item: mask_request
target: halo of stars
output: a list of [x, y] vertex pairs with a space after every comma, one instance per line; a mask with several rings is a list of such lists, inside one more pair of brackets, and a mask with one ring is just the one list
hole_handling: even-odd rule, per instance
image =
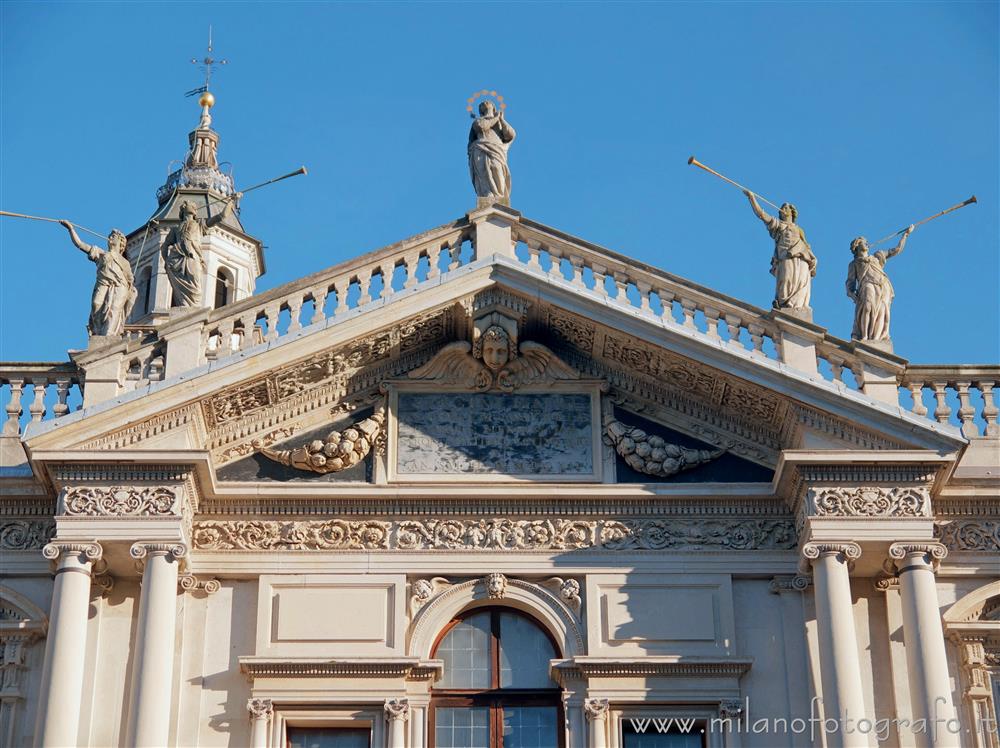
[[507, 107], [503, 96], [499, 94], [496, 90], [490, 90], [484, 89], [475, 93], [467, 99], [467, 105], [466, 110], [468, 111], [471, 118], [475, 118], [474, 106], [477, 100], [483, 98], [490, 98], [495, 99], [498, 106], [501, 111]]

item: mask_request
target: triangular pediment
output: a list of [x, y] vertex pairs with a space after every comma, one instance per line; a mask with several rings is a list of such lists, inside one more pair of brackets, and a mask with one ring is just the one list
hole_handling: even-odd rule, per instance
[[[839, 383], [797, 372], [766, 353], [756, 326], [726, 316], [731, 332], [750, 331], [754, 345], [741, 346], [718, 335], [720, 312], [709, 310], [717, 325], [701, 332], [687, 313], [680, 324], [661, 309], [628, 301], [628, 286], [620, 283], [619, 304], [605, 292], [614, 284], [586, 286], [575, 256], [564, 273], [553, 263], [544, 271], [538, 259], [545, 246], [528, 238], [529, 258], [492, 254], [447, 270], [435, 279], [361, 302], [322, 323], [303, 326], [293, 333], [261, 335], [262, 342], [229, 355], [216, 355], [209, 367], [151, 384], [141, 391], [30, 429], [25, 440], [29, 450], [205, 450], [221, 481], [234, 472], [230, 466], [277, 444], [285, 450], [355, 414], [374, 408], [393, 382], [422, 382], [471, 391], [512, 391], [520, 387], [575, 381], [601, 387], [601, 405], [704, 450], [724, 450], [726, 461], [740, 460], [738, 472], [760, 477], [776, 467], [783, 449], [929, 449], [951, 453], [963, 445], [959, 434], [876, 401]], [[489, 324], [517, 330], [509, 360], [491, 370], [477, 346]], [[437, 231], [456, 231], [456, 223]], [[533, 237], [541, 230], [528, 224]]]

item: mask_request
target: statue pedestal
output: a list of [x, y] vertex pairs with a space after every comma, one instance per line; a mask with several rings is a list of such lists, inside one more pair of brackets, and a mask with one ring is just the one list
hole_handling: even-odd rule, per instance
[[891, 340], [876, 341], [870, 340], [861, 340], [856, 342], [858, 342], [869, 348], [877, 350], [886, 353], [894, 353], [893, 345]]
[[509, 198], [489, 197], [477, 197], [477, 201], [476, 208], [477, 210], [490, 207], [497, 204], [510, 207], [510, 202]]
[[813, 312], [811, 307], [793, 308], [781, 308], [773, 307], [778, 311], [784, 314], [806, 322], [813, 322]]

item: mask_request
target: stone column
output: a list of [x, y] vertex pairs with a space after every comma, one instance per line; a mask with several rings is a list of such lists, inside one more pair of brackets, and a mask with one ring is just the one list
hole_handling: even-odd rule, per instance
[[270, 699], [252, 698], [247, 701], [247, 709], [251, 716], [251, 748], [267, 748], [269, 727], [273, 712], [273, 704]]
[[586, 698], [584, 702], [584, 711], [589, 724], [588, 733], [588, 748], [607, 748], [607, 723], [609, 712], [609, 700], [605, 698]]
[[903, 620], [903, 632], [913, 719], [927, 721], [928, 730], [916, 735], [917, 746], [941, 747], [954, 745], [957, 739], [957, 723], [952, 698], [942, 624], [936, 588], [935, 570], [938, 564], [948, 553], [941, 543], [920, 543], [894, 543], [889, 548], [889, 558], [899, 573]]
[[[869, 745], [868, 737], [856, 729], [857, 721], [866, 717], [864, 705], [861, 674], [848, 564], [861, 556], [861, 547], [854, 542], [841, 543], [811, 542], [803, 546], [802, 555], [812, 564], [815, 596], [824, 715], [839, 721], [840, 731], [826, 735], [828, 748], [863, 748]], [[852, 732], [844, 730], [849, 724]]]
[[187, 554], [187, 547], [180, 543], [134, 543], [130, 549], [130, 555], [144, 566], [136, 637], [131, 716], [126, 744], [133, 746], [163, 747], [168, 744], [171, 709], [172, 669], [175, 651], [176, 601], [178, 589], [178, 561]]
[[385, 719], [389, 724], [387, 748], [405, 748], [405, 725], [410, 715], [409, 701], [405, 698], [399, 699], [387, 699], [384, 704]]
[[42, 551], [44, 557], [57, 563], [46, 648], [41, 680], [36, 728], [36, 745], [45, 748], [77, 745], [83, 687], [92, 565], [102, 557], [103, 549], [98, 543], [68, 543], [56, 541], [45, 546]]

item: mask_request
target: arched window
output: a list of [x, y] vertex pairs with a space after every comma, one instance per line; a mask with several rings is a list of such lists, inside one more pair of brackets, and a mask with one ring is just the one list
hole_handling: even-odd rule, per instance
[[217, 273], [216, 279], [214, 308], [219, 308], [233, 301], [234, 297], [235, 284], [233, 274], [225, 268], [220, 267]]
[[547, 633], [535, 621], [520, 613], [506, 608], [479, 608], [455, 620], [445, 629], [435, 648], [434, 657], [444, 661], [444, 672], [432, 691], [431, 712], [432, 745], [436, 748], [558, 748], [563, 742], [560, 690], [549, 674], [549, 661], [559, 656], [555, 645]]

